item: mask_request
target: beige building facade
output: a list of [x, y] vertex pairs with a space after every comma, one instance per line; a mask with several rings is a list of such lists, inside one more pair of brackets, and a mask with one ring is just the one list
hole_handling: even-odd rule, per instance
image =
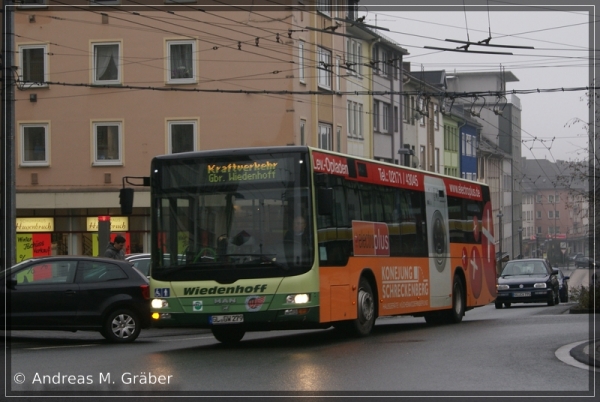
[[148, 252], [150, 198], [146, 187], [136, 187], [133, 215], [120, 217], [118, 192], [125, 176], [148, 176], [152, 157], [163, 154], [224, 148], [293, 145], [309, 145], [347, 153], [347, 116], [346, 81], [340, 72], [345, 60], [346, 36], [330, 34], [335, 26], [339, 34], [344, 32], [344, 25], [335, 22], [346, 15], [330, 6], [320, 10], [300, 7], [252, 13], [245, 11], [210, 12], [206, 13], [144, 9], [138, 13], [84, 7], [76, 11], [43, 7], [17, 9], [15, 13], [15, 62], [19, 78], [15, 101], [16, 173], [16, 207], [22, 230], [17, 228], [18, 238], [31, 239], [31, 229], [38, 218], [50, 218], [53, 230], [44, 236], [54, 254], [98, 254], [107, 246], [97, 244], [97, 232], [89, 221], [107, 215], [127, 224], [112, 231], [127, 234], [127, 252]]

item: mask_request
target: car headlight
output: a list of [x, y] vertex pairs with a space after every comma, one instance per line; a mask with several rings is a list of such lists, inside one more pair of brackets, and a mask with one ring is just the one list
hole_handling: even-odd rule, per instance
[[545, 283], [535, 283], [534, 286], [534, 288], [546, 288], [547, 286], [547, 284]]
[[301, 304], [306, 303], [310, 301], [310, 296], [307, 294], [294, 294], [290, 295], [287, 295], [286, 299], [286, 303], [291, 304]]
[[167, 300], [161, 299], [153, 299], [151, 303], [152, 308], [160, 309], [161, 308], [166, 308], [168, 307], [168, 303]]
[[497, 285], [497, 290], [507, 290], [509, 289], [509, 285], [502, 284], [504, 285]]

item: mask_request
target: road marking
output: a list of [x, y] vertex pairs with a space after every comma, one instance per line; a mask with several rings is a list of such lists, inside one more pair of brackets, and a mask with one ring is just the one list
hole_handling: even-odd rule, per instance
[[23, 349], [34, 350], [48, 349], [65, 348], [80, 347], [97, 346], [97, 344], [87, 344], [85, 345], [74, 345], [54, 346], [45, 347], [29, 348], [25, 348]]

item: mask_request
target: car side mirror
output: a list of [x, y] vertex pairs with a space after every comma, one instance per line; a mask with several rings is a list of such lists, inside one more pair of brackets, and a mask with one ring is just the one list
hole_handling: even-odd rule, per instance
[[559, 271], [555, 269], [553, 269], [552, 272], [553, 275], [558, 275], [559, 273]]
[[567, 280], [570, 279], [570, 276], [564, 276], [563, 280]]
[[17, 280], [14, 278], [8, 278], [6, 284], [6, 286], [9, 290], [10, 289], [14, 290], [17, 284]]

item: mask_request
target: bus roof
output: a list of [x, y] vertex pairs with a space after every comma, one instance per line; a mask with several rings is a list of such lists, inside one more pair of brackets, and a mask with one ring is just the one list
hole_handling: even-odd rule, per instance
[[351, 155], [309, 146], [304, 146], [292, 145], [290, 146], [254, 147], [232, 148], [228, 148], [188, 152], [184, 152], [173, 154], [168, 154], [156, 156], [152, 159], [163, 160], [194, 159], [200, 157], [209, 157], [230, 156], [237, 155], [241, 156], [257, 154], [276, 153], [318, 152], [361, 161], [363, 162], [370, 163], [408, 170], [423, 174], [456, 180], [463, 181], [467, 183], [475, 183], [484, 187], [488, 187], [488, 183], [476, 182], [459, 177], [451, 176], [440, 173], [427, 171], [420, 169], [399, 165], [358, 156]]

